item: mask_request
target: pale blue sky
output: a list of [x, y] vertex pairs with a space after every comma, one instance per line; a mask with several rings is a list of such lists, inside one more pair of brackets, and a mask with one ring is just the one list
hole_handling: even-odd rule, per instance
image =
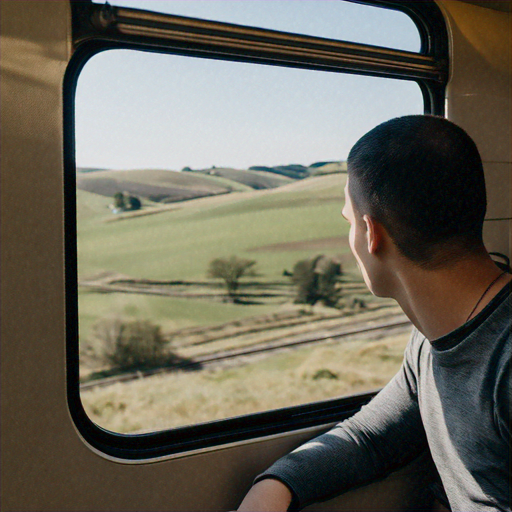
[[[363, 134], [377, 124], [392, 117], [424, 111], [419, 86], [412, 82], [330, 73], [121, 50], [103, 52], [93, 57], [85, 66], [78, 80], [76, 103], [77, 166], [119, 169], [142, 168], [180, 169], [184, 167], [204, 168], [212, 165], [243, 168], [253, 165], [308, 164], [318, 161], [345, 159], [352, 144]], [[403, 14], [337, 0], [238, 0], [124, 1], [113, 4], [242, 24], [418, 51], [419, 36], [412, 22]]]

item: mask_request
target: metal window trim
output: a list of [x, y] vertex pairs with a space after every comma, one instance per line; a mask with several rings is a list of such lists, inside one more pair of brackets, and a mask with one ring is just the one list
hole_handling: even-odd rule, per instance
[[[158, 13], [81, 1], [72, 1], [74, 18], [73, 27], [73, 42], [75, 51], [94, 42], [170, 53], [175, 53], [222, 59], [340, 72], [418, 81], [436, 93], [443, 88], [448, 80], [447, 40], [446, 29], [439, 10], [433, 2], [402, 2], [383, 0], [361, 1], [356, 2], [403, 11], [410, 16], [417, 25], [422, 42], [422, 50], [418, 53], [338, 40], [220, 22]], [[437, 100], [432, 103], [430, 95], [426, 95], [426, 112], [443, 115], [444, 102]], [[440, 45], [431, 33], [432, 25], [438, 30], [444, 29]]]

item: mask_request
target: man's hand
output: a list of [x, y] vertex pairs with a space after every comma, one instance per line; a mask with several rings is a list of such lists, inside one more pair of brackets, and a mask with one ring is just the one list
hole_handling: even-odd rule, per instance
[[292, 494], [288, 487], [279, 481], [274, 479], [264, 479], [255, 484], [249, 491], [240, 505], [238, 509], [239, 512], [286, 512], [292, 500]]

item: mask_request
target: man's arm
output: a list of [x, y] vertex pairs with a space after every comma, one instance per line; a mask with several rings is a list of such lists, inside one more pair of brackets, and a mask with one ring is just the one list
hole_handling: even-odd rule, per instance
[[245, 497], [237, 511], [241, 512], [286, 512], [292, 500], [292, 493], [286, 485], [277, 480], [268, 478], [258, 482], [253, 486]]
[[273, 499], [274, 492], [267, 494], [263, 487], [256, 489], [257, 485], [273, 478], [280, 481], [274, 484], [266, 483], [269, 488], [280, 489], [279, 485], [291, 490], [293, 509], [300, 509], [310, 503], [325, 500], [353, 487], [365, 484], [382, 477], [405, 464], [420, 454], [427, 444], [418, 405], [414, 363], [409, 344], [402, 368], [387, 386], [366, 406], [358, 413], [326, 433], [310, 441], [279, 460], [265, 472], [257, 477], [255, 485], [247, 497], [251, 499], [248, 503], [255, 510], [287, 510], [283, 508], [263, 508], [271, 505], [269, 500]]

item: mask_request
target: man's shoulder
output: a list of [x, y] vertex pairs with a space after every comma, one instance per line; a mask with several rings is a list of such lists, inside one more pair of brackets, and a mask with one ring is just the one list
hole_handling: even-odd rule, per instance
[[411, 332], [410, 339], [405, 352], [410, 354], [408, 355], [413, 355], [418, 356], [426, 350], [430, 349], [430, 344], [428, 340], [425, 335], [420, 332], [414, 325]]
[[409, 369], [416, 378], [420, 374], [420, 370], [427, 362], [430, 357], [431, 346], [427, 338], [417, 328], [413, 326], [410, 338], [404, 353], [404, 367]]

